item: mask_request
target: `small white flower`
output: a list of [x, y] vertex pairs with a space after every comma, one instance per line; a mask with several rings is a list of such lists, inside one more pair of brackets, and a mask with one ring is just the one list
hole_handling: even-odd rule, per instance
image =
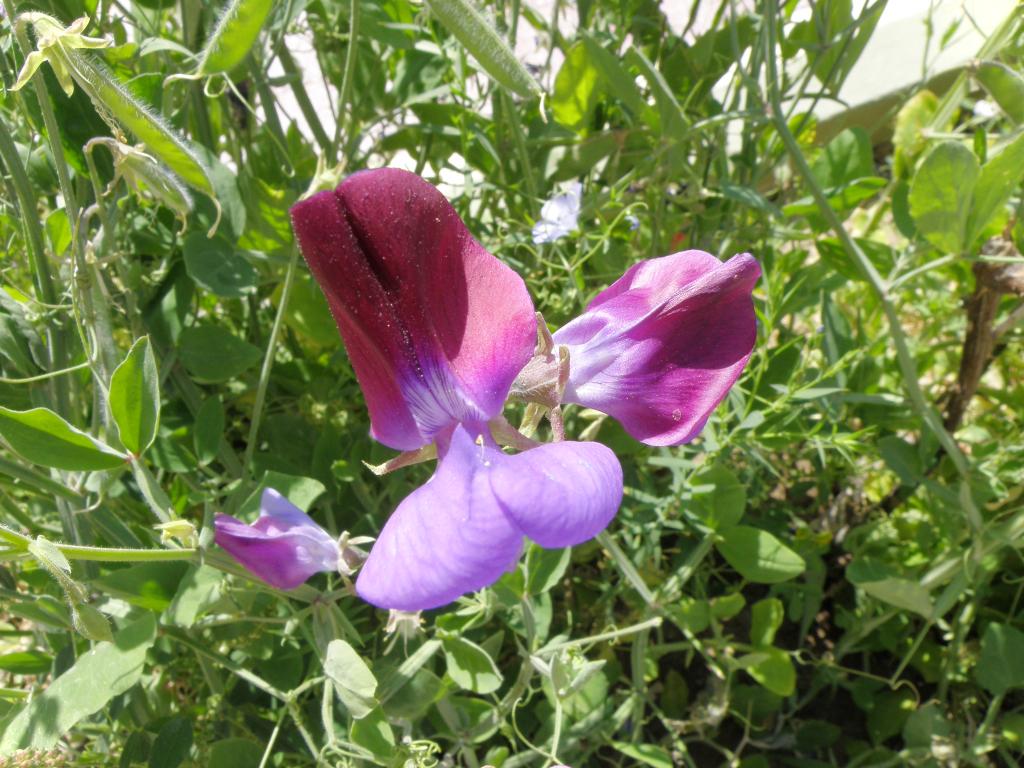
[[990, 101], [984, 99], [980, 99], [974, 104], [973, 112], [976, 117], [984, 119], [989, 119], [997, 116], [999, 111], [995, 104]]
[[580, 211], [582, 187], [581, 182], [574, 182], [569, 186], [568, 191], [545, 202], [541, 210], [541, 219], [533, 226], [532, 235], [535, 244], [550, 243], [570, 234], [577, 229], [578, 219]]

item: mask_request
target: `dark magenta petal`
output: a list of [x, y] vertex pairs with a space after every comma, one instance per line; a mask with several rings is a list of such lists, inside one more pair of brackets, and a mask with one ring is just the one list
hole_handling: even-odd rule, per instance
[[500, 412], [512, 382], [533, 352], [536, 328], [532, 304], [522, 279], [477, 243], [450, 204], [438, 190], [414, 174], [396, 169], [380, 169], [353, 174], [332, 192], [321, 192], [293, 206], [291, 216], [300, 247], [332, 310], [369, 407], [372, 435], [384, 444], [403, 451], [422, 447], [456, 422], [483, 422]]
[[337, 570], [338, 546], [334, 538], [308, 516], [273, 489], [266, 489], [262, 495], [260, 516], [254, 524], [248, 525], [230, 515], [220, 514], [215, 517], [215, 541], [254, 576], [279, 589], [288, 590], [297, 587], [317, 572]]
[[761, 273], [758, 263], [748, 254], [737, 255], [724, 264], [706, 252], [688, 251], [636, 264], [592, 302], [584, 313], [554, 334], [555, 341], [570, 348], [570, 379], [563, 400], [599, 410], [618, 419], [632, 436], [651, 445], [676, 445], [693, 439], [738, 378], [751, 354], [756, 335], [756, 320], [751, 293]]
[[503, 453], [486, 433], [460, 426], [454, 430], [432, 478], [405, 499], [385, 525], [358, 577], [356, 588], [361, 597], [381, 608], [413, 611], [434, 608], [489, 585], [516, 564], [525, 534], [547, 547], [571, 546], [590, 538], [606, 526], [617, 510], [622, 497], [622, 472], [612, 451], [596, 443], [553, 443], [513, 456]]

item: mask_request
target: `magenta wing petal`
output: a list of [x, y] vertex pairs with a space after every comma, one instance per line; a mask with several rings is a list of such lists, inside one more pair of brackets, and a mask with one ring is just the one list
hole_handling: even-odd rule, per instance
[[301, 250], [327, 298], [368, 403], [373, 437], [398, 450], [414, 449], [428, 443], [455, 422], [483, 422], [499, 413], [514, 378], [533, 353], [536, 328], [531, 301], [522, 279], [478, 244], [441, 192], [414, 174], [395, 169], [380, 169], [351, 175], [334, 192], [322, 192], [292, 207], [291, 216]]
[[600, 443], [567, 441], [547, 444], [513, 456], [503, 454], [490, 471], [491, 488], [509, 519], [527, 536], [542, 546], [550, 548], [574, 546], [592, 538], [606, 528], [618, 510], [623, 496], [623, 476], [620, 463], [612, 451]]
[[525, 534], [547, 548], [575, 545], [601, 532], [617, 511], [622, 497], [622, 471], [611, 450], [596, 443], [553, 443], [513, 456], [503, 453], [484, 430], [471, 432], [461, 425], [454, 430], [433, 477], [404, 500], [386, 524], [361, 571], [356, 584], [358, 594], [377, 607], [410, 611], [434, 608], [493, 583], [516, 563]]
[[758, 263], [748, 254], [737, 255], [725, 263], [702, 251], [687, 251], [637, 264], [593, 301], [584, 313], [554, 334], [555, 341], [570, 348], [570, 380], [563, 399], [615, 416], [632, 436], [650, 445], [674, 445], [690, 441], [700, 432], [712, 412], [739, 377], [751, 353], [756, 336], [756, 320], [751, 293], [761, 273]]
[[380, 608], [413, 611], [438, 607], [491, 584], [514, 565], [521, 551], [522, 535], [507, 518], [491, 492], [487, 473], [488, 465], [501, 452], [494, 448], [477, 444], [462, 426], [456, 428], [434, 474], [428, 482], [404, 499], [386, 523], [357, 579], [356, 592], [367, 601]]
[[297, 587], [317, 572], [337, 570], [338, 543], [312, 519], [273, 489], [266, 489], [261, 500], [261, 514], [255, 523], [249, 525], [229, 515], [220, 514], [215, 517], [215, 541], [252, 574], [263, 581], [279, 589], [288, 590]]

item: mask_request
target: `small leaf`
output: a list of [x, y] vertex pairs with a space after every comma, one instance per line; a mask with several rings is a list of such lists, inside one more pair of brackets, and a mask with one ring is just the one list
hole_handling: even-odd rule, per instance
[[207, 464], [215, 459], [219, 451], [225, 428], [225, 412], [219, 397], [211, 396], [203, 402], [196, 415], [193, 430], [193, 443], [197, 459], [201, 465]]
[[53, 657], [43, 652], [34, 650], [9, 653], [0, 655], [0, 670], [16, 675], [44, 675], [50, 671], [53, 661]]
[[176, 768], [184, 762], [189, 755], [193, 742], [193, 729], [191, 721], [184, 717], [178, 716], [170, 719], [162, 726], [153, 744], [148, 764], [149, 768]]
[[1024, 134], [1021, 134], [1002, 148], [985, 163], [979, 175], [967, 224], [966, 245], [972, 245], [993, 222], [1000, 222], [999, 216], [1024, 177]]
[[137, 340], [122, 363], [116, 368], [111, 377], [109, 396], [109, 406], [122, 444], [133, 454], [137, 456], [145, 452], [155, 439], [159, 422], [160, 406], [159, 375], [148, 337], [144, 336]]
[[563, 63], [556, 76], [551, 101], [552, 114], [556, 122], [569, 128], [576, 129], [585, 124], [596, 106], [601, 90], [600, 74], [589, 57], [587, 46], [581, 41], [577, 41], [569, 50]]
[[334, 689], [351, 716], [357, 720], [364, 718], [378, 705], [375, 696], [377, 682], [370, 668], [354, 649], [345, 640], [335, 639], [328, 644], [323, 666], [324, 672], [334, 684]]
[[350, 731], [351, 740], [356, 744], [368, 750], [375, 755], [382, 756], [392, 755], [395, 744], [394, 735], [390, 726], [380, 708], [376, 708], [364, 718], [353, 721]]
[[99, 711], [112, 699], [130, 688], [140, 679], [147, 652], [156, 638], [155, 618], [148, 614], [118, 632], [113, 642], [102, 642], [78, 658], [72, 667], [39, 693], [7, 723], [0, 740], [0, 754], [8, 754], [18, 749], [50, 749], [79, 721]]
[[926, 89], [918, 92], [904, 103], [897, 116], [893, 135], [894, 155], [893, 167], [895, 175], [900, 178], [907, 178], [913, 169], [914, 162], [926, 145], [925, 129], [929, 127], [931, 121], [938, 107], [938, 97], [932, 92]]
[[649, 744], [633, 744], [622, 742], [612, 742], [612, 746], [621, 753], [634, 760], [653, 768], [673, 768], [674, 763], [669, 753], [660, 747]]
[[888, 467], [899, 477], [902, 484], [911, 486], [918, 482], [923, 475], [923, 465], [919, 453], [918, 448], [898, 436], [891, 435], [880, 439], [878, 443], [879, 452]]
[[550, 590], [561, 579], [568, 567], [571, 556], [571, 548], [557, 549], [545, 549], [533, 543], [527, 553], [526, 565], [527, 569], [527, 589], [530, 595], [540, 595]]
[[780, 649], [767, 646], [737, 660], [756, 681], [770, 691], [780, 696], [791, 696], [795, 689], [795, 671], [790, 656]]
[[467, 640], [456, 637], [447, 637], [442, 641], [447, 665], [448, 676], [461, 688], [481, 694], [493, 693], [501, 686], [502, 676], [490, 655], [477, 645]]
[[55, 413], [45, 408], [36, 408], [26, 411], [16, 411], [0, 406], [0, 433], [14, 451], [30, 462], [44, 466], [70, 471], [90, 471], [114, 469], [122, 466], [129, 458], [74, 427]]
[[113, 641], [113, 636], [109, 621], [101, 612], [91, 605], [84, 603], [71, 606], [72, 623], [75, 630], [84, 637], [93, 641]]
[[541, 88], [490, 23], [481, 14], [473, 2], [469, 0], [426, 0], [431, 12], [477, 61], [488, 75], [494, 80], [520, 96], [531, 97], [541, 93]]
[[717, 549], [729, 564], [747, 580], [758, 583], [776, 583], [788, 580], [801, 574], [806, 568], [804, 560], [796, 553], [780, 542], [775, 536], [764, 530], [743, 525], [738, 525], [723, 531], [722, 540], [716, 544]]
[[919, 232], [934, 245], [947, 253], [960, 253], [967, 245], [967, 224], [973, 195], [980, 172], [979, 165], [973, 153], [959, 142], [949, 141], [937, 145], [925, 156], [914, 177], [909, 194], [910, 211]]
[[766, 598], [752, 605], [751, 612], [751, 620], [750, 641], [753, 646], [769, 646], [773, 643], [777, 631], [783, 622], [784, 610], [782, 602], [776, 598]]
[[693, 489], [692, 511], [711, 529], [720, 532], [738, 523], [742, 517], [746, 503], [746, 490], [733, 472], [718, 463], [701, 470], [690, 479], [690, 484]]
[[975, 671], [975, 679], [987, 690], [997, 696], [1011, 689], [1024, 686], [1024, 633], [1006, 624], [992, 622], [986, 629], [982, 637], [980, 654]]
[[187, 328], [182, 331], [179, 342], [180, 357], [185, 367], [199, 382], [221, 382], [237, 376], [250, 368], [262, 359], [262, 352], [258, 348], [235, 336], [220, 326], [205, 324]]
[[246, 259], [238, 253], [225, 238], [218, 236], [211, 238], [200, 232], [193, 232], [184, 240], [183, 249], [186, 269], [189, 275], [197, 284], [216, 295], [225, 298], [240, 298], [255, 291], [258, 281], [258, 273]]

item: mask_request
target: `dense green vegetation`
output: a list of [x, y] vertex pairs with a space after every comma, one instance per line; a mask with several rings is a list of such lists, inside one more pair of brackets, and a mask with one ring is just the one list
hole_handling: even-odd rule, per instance
[[[0, 40], [0, 265], [0, 765], [276, 767], [325, 765], [626, 766], [1014, 765], [1024, 746], [1023, 314], [1024, 15], [1019, 7], [991, 33], [969, 68], [893, 95], [875, 112], [843, 112], [821, 123], [812, 108], [836, 100], [877, 26], [886, 1], [757, 2], [701, 0], [680, 36], [653, 0], [559, 1], [561, 27], [520, 0], [229, 0], [226, 10], [198, 0], [5, 0]], [[288, 207], [356, 170], [398, 164], [441, 186], [480, 243], [525, 278], [537, 308], [556, 329], [636, 261], [695, 247], [725, 258], [746, 251], [760, 260], [757, 345], [745, 373], [693, 443], [650, 449], [590, 410], [566, 409], [567, 428], [612, 446], [625, 468], [625, 502], [604, 535], [570, 551], [529, 547], [517, 568], [491, 588], [417, 619], [379, 612], [352, 594], [348, 578], [330, 573], [285, 594], [256, 581], [213, 544], [212, 517], [222, 511], [253, 520], [263, 487], [277, 488], [335, 535], [375, 536], [398, 503], [431, 474], [427, 464], [376, 477], [367, 468], [395, 455], [369, 438], [366, 406], [324, 300], [293, 243]], [[544, 202], [576, 180], [584, 184], [578, 231], [544, 245], [530, 237]], [[964, 29], [920, 25], [934, 54]], [[538, 39], [526, 65], [512, 53], [518, 39]]]

